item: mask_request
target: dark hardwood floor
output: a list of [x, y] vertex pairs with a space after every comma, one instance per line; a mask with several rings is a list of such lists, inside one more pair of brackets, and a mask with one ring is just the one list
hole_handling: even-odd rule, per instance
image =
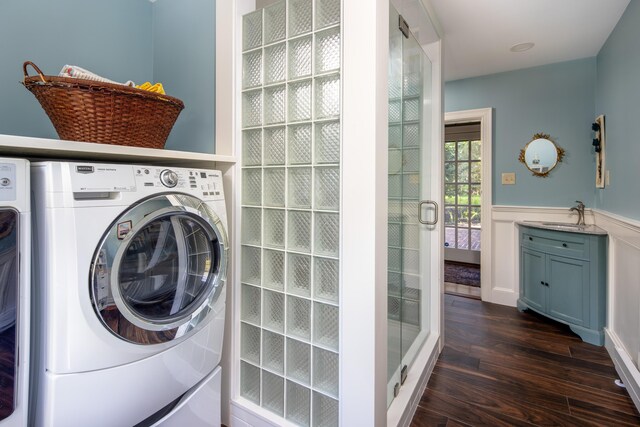
[[640, 416], [625, 390], [616, 386], [613, 381], [618, 378], [609, 355], [604, 348], [584, 343], [568, 327], [531, 312], [520, 313], [516, 309], [445, 294], [445, 347], [437, 363], [411, 425], [415, 427], [428, 426], [607, 426], [640, 425]]

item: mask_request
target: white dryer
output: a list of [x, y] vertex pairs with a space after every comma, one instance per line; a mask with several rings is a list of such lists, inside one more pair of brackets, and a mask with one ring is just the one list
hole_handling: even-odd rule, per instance
[[29, 182], [29, 162], [22, 159], [0, 158], [0, 427], [22, 427], [27, 425], [28, 397], [30, 302], [30, 288], [31, 228]]
[[171, 425], [220, 426], [220, 363], [224, 326], [227, 249], [227, 224], [221, 172], [212, 170], [90, 163], [44, 162], [31, 165], [34, 196], [34, 213], [38, 230], [36, 247], [39, 270], [34, 295], [40, 316], [39, 360], [33, 376], [38, 392], [30, 425], [42, 426], [91, 427]]

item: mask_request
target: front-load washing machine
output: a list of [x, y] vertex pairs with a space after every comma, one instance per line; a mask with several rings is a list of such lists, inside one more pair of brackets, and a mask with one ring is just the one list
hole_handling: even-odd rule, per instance
[[33, 209], [37, 226], [36, 255], [39, 268], [34, 295], [39, 316], [38, 360], [32, 378], [38, 393], [33, 405], [31, 426], [148, 426], [157, 425], [220, 426], [220, 363], [224, 326], [227, 238], [226, 212], [221, 172], [212, 170], [94, 163], [44, 162], [32, 164]]
[[29, 185], [30, 181], [28, 160], [0, 157], [0, 427], [22, 427], [27, 425], [28, 403], [28, 389], [30, 322], [30, 290], [31, 226]]

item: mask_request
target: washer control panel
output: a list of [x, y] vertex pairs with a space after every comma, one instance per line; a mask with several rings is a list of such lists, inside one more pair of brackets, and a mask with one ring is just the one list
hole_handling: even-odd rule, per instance
[[177, 173], [169, 169], [164, 169], [160, 174], [160, 181], [163, 185], [167, 187], [172, 188], [176, 187], [179, 181], [179, 178]]

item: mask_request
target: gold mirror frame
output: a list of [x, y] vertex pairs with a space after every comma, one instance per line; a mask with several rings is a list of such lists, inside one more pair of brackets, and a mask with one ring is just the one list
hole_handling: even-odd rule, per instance
[[[531, 171], [534, 176], [542, 177], [546, 178], [551, 171], [563, 160], [565, 154], [565, 150], [559, 147], [550, 137], [550, 135], [542, 133], [536, 133], [530, 141], [526, 144], [524, 148], [520, 150], [520, 154], [518, 160], [526, 166], [529, 171]], [[547, 170], [543, 172], [537, 171], [530, 168], [525, 159], [525, 154], [528, 147], [532, 142], [539, 139], [543, 139], [547, 140], [553, 144], [556, 149], [557, 153], [557, 158], [555, 163]]]

